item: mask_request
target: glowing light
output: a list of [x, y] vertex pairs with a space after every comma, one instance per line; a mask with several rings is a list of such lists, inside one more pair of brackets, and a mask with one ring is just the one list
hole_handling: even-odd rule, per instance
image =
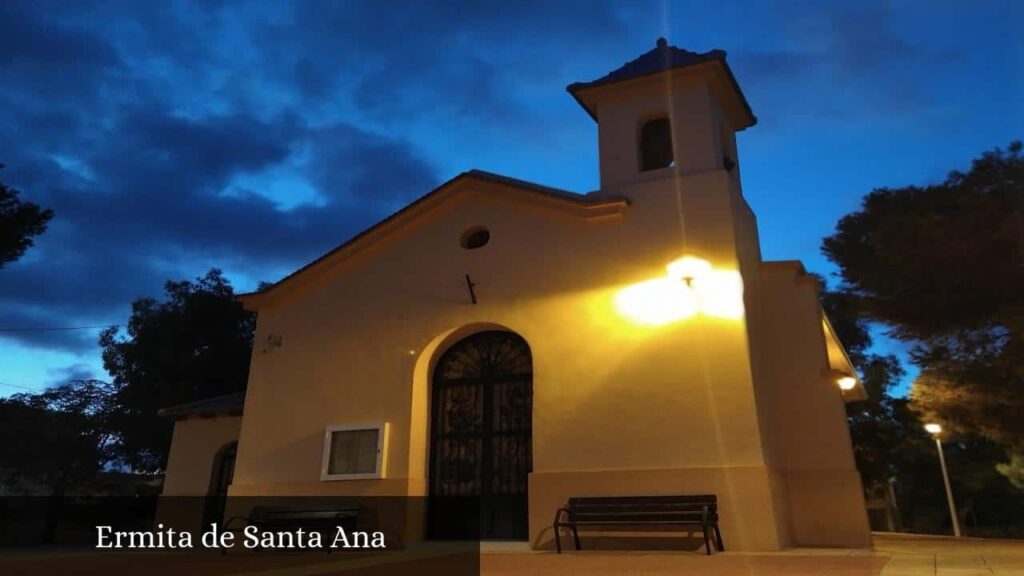
[[712, 272], [713, 268], [709, 262], [705, 260], [693, 257], [684, 257], [668, 264], [667, 269], [668, 277], [684, 281], [689, 284], [698, 279], [703, 277]]
[[849, 376], [845, 376], [838, 379], [837, 382], [840, 388], [845, 391], [851, 390], [856, 387], [857, 381], [855, 377]]
[[619, 313], [642, 325], [657, 326], [689, 318], [697, 314], [698, 308], [695, 295], [690, 291], [680, 287], [675, 281], [667, 278], [659, 278], [632, 285], [618, 292], [615, 297], [615, 306]]
[[734, 319], [742, 318], [744, 313], [742, 276], [736, 271], [714, 269], [706, 260], [688, 256], [667, 264], [667, 277], [653, 279], [629, 286], [618, 292], [615, 297], [615, 306], [619, 313], [638, 324], [656, 326], [686, 319], [701, 314], [714, 317]]
[[701, 310], [704, 314], [715, 317], [735, 319], [742, 318], [744, 313], [742, 276], [736, 271], [714, 270], [694, 280], [694, 288], [699, 296]]
[[941, 425], [934, 423], [929, 423], [924, 426], [926, 431], [932, 434], [938, 434], [942, 432], [942, 428]]

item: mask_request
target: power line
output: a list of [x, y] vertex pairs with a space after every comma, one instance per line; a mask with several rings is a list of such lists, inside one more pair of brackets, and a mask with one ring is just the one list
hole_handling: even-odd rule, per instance
[[121, 327], [124, 325], [118, 324], [113, 324], [111, 325], [79, 326], [65, 327], [42, 327], [32, 328], [28, 327], [12, 328], [0, 328], [0, 332], [34, 332], [57, 331], [86, 330], [111, 328], [114, 327]]
[[36, 390], [38, 389], [25, 386], [18, 385], [6, 383], [4, 382], [0, 382], [0, 386], [4, 386], [8, 387], [15, 388], [32, 391], [38, 391]]

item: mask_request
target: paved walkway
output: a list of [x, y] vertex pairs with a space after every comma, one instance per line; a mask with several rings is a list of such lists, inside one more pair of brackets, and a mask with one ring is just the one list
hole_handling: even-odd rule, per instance
[[891, 534], [874, 534], [875, 555], [888, 555], [890, 559], [882, 573], [883, 576], [911, 576], [924, 575], [947, 576], [1024, 576], [1024, 540], [1008, 540], [958, 539], [943, 537]]
[[888, 560], [882, 557], [858, 556], [737, 555], [729, 553], [708, 557], [702, 555], [682, 553], [598, 552], [584, 553], [569, 555], [523, 555], [517, 558], [506, 555], [485, 554], [481, 558], [481, 574], [488, 576], [524, 575], [537, 576], [593, 575], [598, 576], [644, 575], [761, 576], [878, 576]]
[[[483, 544], [479, 561], [480, 574], [488, 576], [611, 576], [624, 575], [803, 576], [1024, 576], [1024, 541], [963, 539], [922, 536], [875, 534], [873, 550], [814, 549], [793, 549], [775, 553], [726, 552], [709, 556], [692, 552], [653, 552], [587, 551], [562, 554], [529, 551], [523, 544]], [[128, 574], [210, 576], [230, 574], [234, 576], [339, 575], [392, 576], [396, 574], [476, 574], [477, 555], [454, 554], [444, 543], [427, 543], [400, 553], [382, 555], [364, 554], [327, 556], [318, 552], [279, 555], [239, 554], [223, 557], [216, 553], [189, 555], [161, 553], [105, 554], [77, 551], [24, 551], [0, 550], [0, 574], [7, 576]]]
[[557, 576], [584, 574], [597, 576], [695, 574], [718, 576], [959, 576], [1024, 576], [1024, 541], [965, 539], [914, 535], [874, 534], [874, 550], [814, 549], [793, 549], [775, 553], [753, 553], [727, 552], [708, 557], [690, 552], [626, 552], [598, 551], [556, 555], [548, 553], [518, 553], [507, 546], [485, 546], [481, 561], [481, 574], [488, 576], [508, 576], [524, 574], [531, 576]]

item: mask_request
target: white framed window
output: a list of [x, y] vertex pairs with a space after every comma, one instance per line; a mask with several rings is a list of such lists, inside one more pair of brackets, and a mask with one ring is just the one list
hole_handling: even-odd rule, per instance
[[332, 426], [326, 428], [325, 432], [322, 461], [321, 480], [339, 480], [384, 478], [385, 469], [385, 453], [388, 427], [387, 423]]

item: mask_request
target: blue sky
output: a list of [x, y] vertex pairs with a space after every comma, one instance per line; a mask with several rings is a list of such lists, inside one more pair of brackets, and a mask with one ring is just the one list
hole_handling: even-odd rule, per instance
[[164, 280], [190, 278], [219, 266], [242, 291], [262, 280], [275, 280], [461, 171], [478, 168], [584, 193], [597, 187], [596, 126], [564, 90], [568, 83], [596, 78], [653, 47], [659, 35], [683, 49], [723, 50], [760, 122], [739, 136], [745, 193], [759, 220], [765, 258], [803, 260], [809, 269], [827, 274], [834, 270], [819, 253], [820, 239], [874, 187], [933, 183], [987, 149], [1024, 137], [1024, 6], [1013, 2], [926, 1], [910, 2], [501, 2], [300, 2], [182, 1], [168, 2], [3, 2], [0, 7], [0, 180], [57, 213], [48, 230], [24, 258], [0, 269], [0, 395], [35, 389], [76, 377], [105, 377], [96, 344], [97, 330], [11, 330], [122, 324], [138, 296], [159, 296]]

